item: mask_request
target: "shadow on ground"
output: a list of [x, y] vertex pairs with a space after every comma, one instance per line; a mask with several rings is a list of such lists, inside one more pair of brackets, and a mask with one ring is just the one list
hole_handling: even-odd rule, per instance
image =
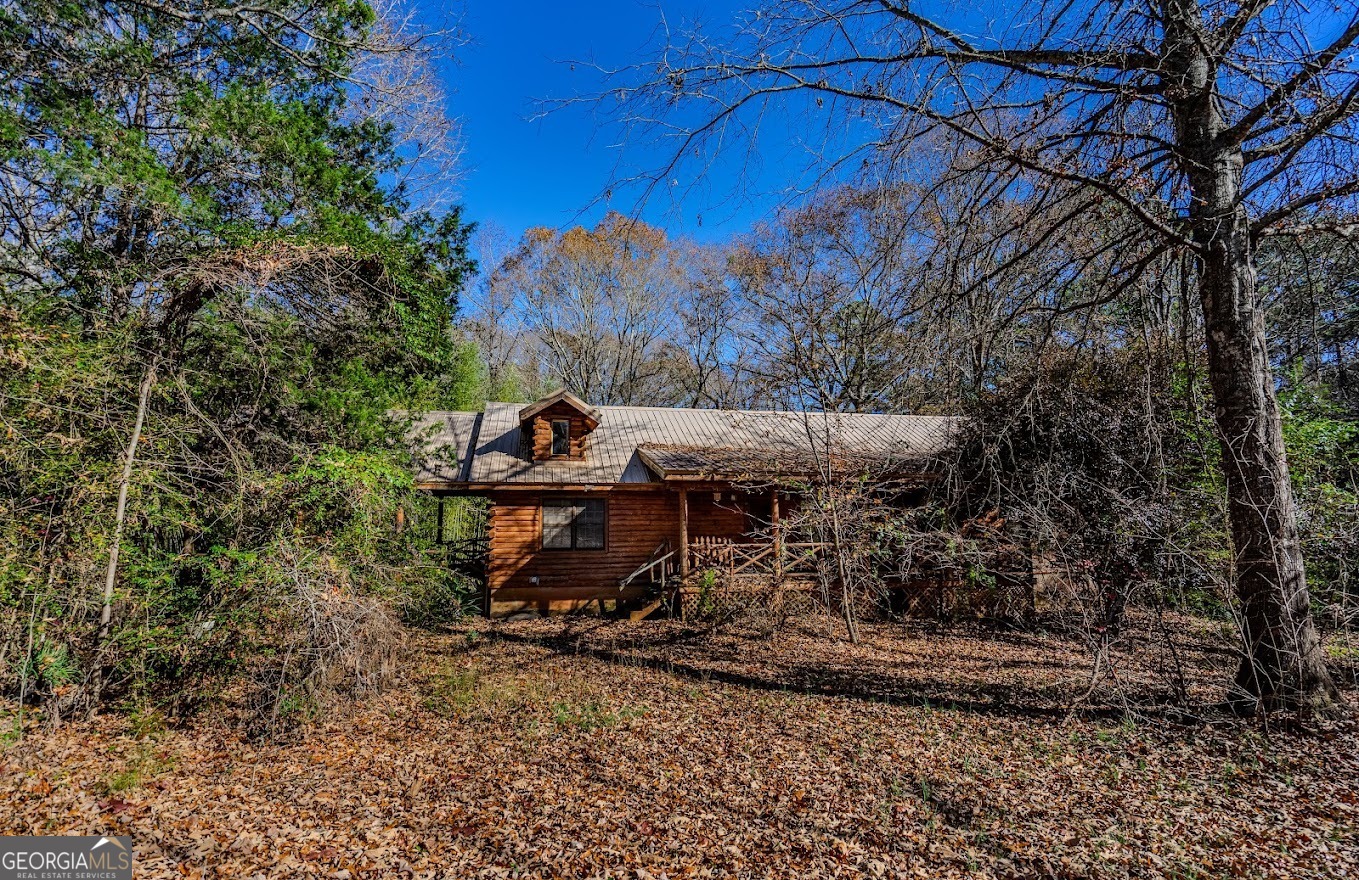
[[860, 645], [829, 635], [823, 621], [803, 617], [771, 632], [737, 622], [697, 626], [676, 621], [634, 622], [571, 618], [496, 624], [488, 635], [506, 642], [536, 647], [564, 657], [586, 656], [605, 663], [646, 667], [685, 679], [713, 681], [754, 690], [801, 693], [901, 706], [948, 709], [990, 716], [1055, 719], [1071, 716], [1117, 720], [1133, 714], [1172, 723], [1198, 723], [1229, 720], [1222, 706], [1214, 701], [1229, 672], [1222, 652], [1212, 644], [1177, 645], [1179, 656], [1190, 659], [1175, 678], [1188, 682], [1189, 699], [1176, 699], [1172, 678], [1163, 667], [1165, 651], [1145, 639], [1130, 638], [1124, 650], [1116, 654], [1113, 671], [1092, 684], [1093, 658], [1078, 641], [1053, 635], [988, 629], [975, 625], [917, 627], [893, 622], [867, 624]]

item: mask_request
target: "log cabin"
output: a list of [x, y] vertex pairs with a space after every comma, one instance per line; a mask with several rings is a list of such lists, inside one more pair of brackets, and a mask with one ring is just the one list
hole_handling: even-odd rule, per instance
[[[799, 564], [815, 559], [817, 547], [780, 528], [797, 504], [797, 486], [805, 487], [834, 464], [874, 462], [876, 471], [902, 472], [947, 446], [959, 420], [937, 416], [714, 410], [629, 406], [592, 406], [564, 389], [530, 405], [488, 402], [483, 412], [429, 412], [417, 420], [415, 431], [423, 450], [416, 485], [438, 497], [477, 496], [489, 501], [485, 527], [474, 553], [484, 554], [482, 610], [494, 616], [528, 609], [548, 613], [572, 610], [593, 603], [651, 611], [697, 573], [720, 565], [724, 571], [780, 578], [796, 574]], [[441, 499], [439, 532], [444, 532]]]

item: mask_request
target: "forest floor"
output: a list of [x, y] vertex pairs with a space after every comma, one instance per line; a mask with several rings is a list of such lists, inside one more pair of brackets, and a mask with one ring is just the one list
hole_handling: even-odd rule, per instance
[[[832, 636], [825, 617], [798, 617], [771, 635], [745, 623], [706, 632], [677, 622], [632, 623], [578, 618], [462, 625], [439, 635], [418, 633], [398, 687], [326, 718], [289, 741], [249, 740], [220, 718], [169, 729], [113, 714], [47, 731], [35, 724], [0, 753], [0, 834], [131, 834], [140, 877], [1176, 877], [1359, 877], [1359, 742], [1354, 717], [1308, 729], [1270, 729], [1215, 713], [1229, 657], [1209, 624], [1181, 619], [1176, 629], [1200, 630], [1175, 656], [1132, 643], [1114, 665], [1117, 676], [1089, 694], [1089, 658], [1079, 644], [1054, 636], [885, 623], [868, 625], [859, 647]], [[1167, 708], [1165, 683], [1177, 657], [1196, 713]]]

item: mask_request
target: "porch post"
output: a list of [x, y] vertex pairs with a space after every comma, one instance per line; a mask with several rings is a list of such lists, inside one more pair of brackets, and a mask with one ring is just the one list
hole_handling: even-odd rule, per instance
[[776, 486], [771, 491], [771, 523], [774, 546], [774, 553], [773, 568], [776, 581], [781, 581], [783, 574], [783, 543], [780, 517], [779, 492]]
[[686, 488], [682, 487], [678, 489], [680, 528], [680, 573], [681, 579], [687, 578], [689, 573], [688, 506]]

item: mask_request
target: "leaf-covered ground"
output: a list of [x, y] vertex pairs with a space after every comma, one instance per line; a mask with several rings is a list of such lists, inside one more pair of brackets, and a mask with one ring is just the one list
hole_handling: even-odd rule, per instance
[[[557, 620], [471, 625], [442, 636], [419, 636], [402, 685], [286, 743], [251, 741], [208, 719], [169, 732], [113, 715], [48, 733], [35, 725], [0, 755], [0, 833], [126, 833], [135, 839], [139, 877], [953, 877], [1359, 877], [1359, 742], [1352, 719], [1300, 733], [1158, 710], [1154, 704], [1169, 675], [1166, 658], [1145, 649], [1146, 663], [1116, 663], [1118, 691], [1104, 684], [1074, 713], [1069, 707], [1088, 690], [1088, 663], [1079, 647], [1055, 638], [872, 624], [858, 648], [828, 636], [822, 621], [807, 617], [771, 636], [738, 626], [700, 635], [678, 623]], [[1191, 696], [1212, 699], [1224, 657], [1202, 650], [1181, 655]], [[1135, 714], [1124, 715], [1125, 698], [1148, 701]]]

